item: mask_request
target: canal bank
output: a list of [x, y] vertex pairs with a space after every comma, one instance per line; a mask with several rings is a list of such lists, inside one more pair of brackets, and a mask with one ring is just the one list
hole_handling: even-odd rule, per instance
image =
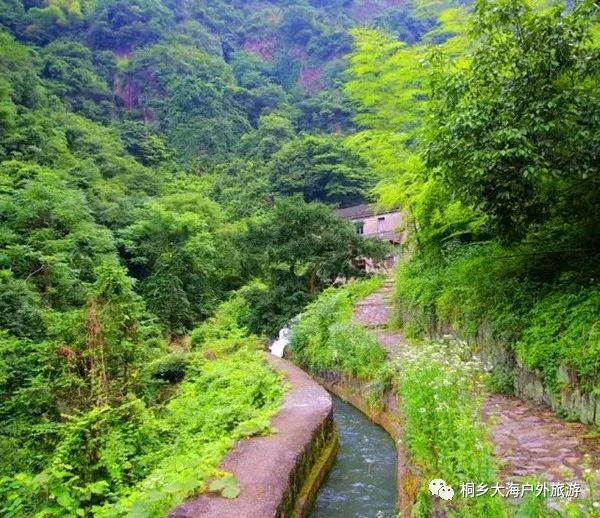
[[385, 431], [352, 405], [334, 396], [333, 401], [334, 421], [340, 437], [340, 445], [335, 461], [324, 482], [318, 491], [314, 507], [309, 518], [393, 518], [397, 512], [396, 452], [394, 442]]
[[185, 502], [170, 512], [169, 518], [303, 518], [309, 513], [316, 493], [335, 457], [338, 439], [333, 419], [332, 400], [329, 393], [299, 368], [287, 361], [268, 354], [267, 359], [273, 368], [284, 376], [289, 387], [281, 409], [272, 419], [271, 423], [274, 433], [267, 436], [258, 436], [242, 440], [231, 450], [219, 467], [222, 472], [230, 473], [237, 479], [240, 492], [236, 498], [228, 499], [217, 493], [206, 492]]
[[411, 463], [401, 424], [402, 420], [400, 408], [394, 390], [389, 390], [383, 396], [380, 408], [373, 410], [368, 403], [368, 397], [371, 390], [370, 382], [359, 380], [347, 375], [335, 372], [331, 372], [312, 377], [332, 394], [356, 408], [371, 421], [382, 428], [392, 438], [395, 448], [395, 468], [397, 508], [401, 517], [410, 517], [421, 485], [421, 478], [418, 472]]

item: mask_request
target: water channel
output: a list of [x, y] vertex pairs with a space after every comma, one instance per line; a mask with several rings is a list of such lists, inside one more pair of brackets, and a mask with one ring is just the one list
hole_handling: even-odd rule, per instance
[[346, 402], [332, 396], [334, 400], [334, 418], [340, 434], [340, 448], [334, 465], [325, 481], [319, 490], [311, 518], [391, 518], [396, 516], [397, 488], [396, 478], [397, 466], [397, 455], [394, 442], [384, 430], [370, 421], [365, 415]]

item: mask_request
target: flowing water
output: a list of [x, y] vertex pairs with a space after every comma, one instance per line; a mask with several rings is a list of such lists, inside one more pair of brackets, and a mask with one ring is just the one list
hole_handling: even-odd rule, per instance
[[334, 465], [325, 481], [319, 490], [311, 518], [391, 518], [396, 516], [397, 486], [396, 480], [397, 466], [397, 455], [394, 442], [383, 429], [369, 421], [365, 415], [349, 404], [334, 397], [334, 418], [340, 434], [340, 448]]
[[290, 334], [290, 327], [286, 326], [281, 328], [278, 334], [278, 338], [273, 341], [269, 347], [272, 354], [278, 357], [283, 358], [285, 347], [289, 344]]

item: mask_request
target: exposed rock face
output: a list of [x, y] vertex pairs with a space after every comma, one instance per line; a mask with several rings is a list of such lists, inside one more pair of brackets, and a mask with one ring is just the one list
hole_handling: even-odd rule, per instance
[[557, 403], [556, 398], [546, 390], [540, 377], [532, 371], [521, 365], [517, 365], [514, 369], [515, 377], [515, 394], [519, 397], [530, 399], [538, 403], [542, 403], [554, 408], [556, 407]]
[[323, 85], [324, 71], [322, 68], [314, 67], [304, 67], [306, 68], [301, 68], [298, 79], [298, 83], [303, 90], [308, 93], [313, 93], [321, 89]]

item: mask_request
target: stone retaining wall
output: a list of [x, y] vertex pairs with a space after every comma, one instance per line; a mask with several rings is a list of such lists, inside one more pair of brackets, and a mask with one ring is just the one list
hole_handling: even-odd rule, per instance
[[170, 518], [303, 518], [310, 510], [317, 490], [333, 461], [337, 448], [337, 433], [334, 426], [331, 396], [304, 372], [285, 360], [268, 355], [269, 362], [278, 371], [283, 373], [290, 387], [286, 394], [282, 408], [272, 419], [272, 426], [278, 433], [262, 437], [254, 437], [240, 441], [226, 457], [219, 468], [235, 475], [239, 481], [240, 495], [234, 499], [227, 499], [216, 494], [206, 493], [190, 499], [170, 512]]
[[411, 465], [405, 444], [403, 430], [401, 424], [402, 418], [397, 398], [393, 389], [384, 394], [382, 410], [373, 411], [368, 404], [368, 396], [371, 390], [370, 383], [336, 372], [329, 372], [313, 377], [329, 391], [355, 407], [365, 414], [374, 422], [379, 425], [394, 439], [398, 457], [397, 465], [398, 501], [398, 509], [402, 517], [410, 517], [421, 483], [421, 478], [415, 468]]
[[548, 406], [555, 412], [564, 414], [585, 424], [600, 426], [600, 395], [582, 392], [576, 371], [566, 363], [561, 364], [558, 371], [559, 389], [558, 393], [551, 390], [545, 385], [541, 374], [532, 370], [520, 363], [511, 347], [493, 338], [491, 332], [483, 325], [478, 332], [477, 342], [481, 349], [481, 359], [487, 365], [494, 368], [500, 367], [505, 368], [514, 373], [514, 391], [516, 396], [534, 401]]
[[[514, 392], [517, 397], [530, 400], [550, 407], [553, 411], [586, 424], [600, 426], [600, 394], [587, 393], [582, 390], [575, 370], [566, 363], [560, 365], [558, 375], [560, 386], [558, 394], [545, 385], [541, 374], [530, 369], [518, 361], [511, 346], [494, 338], [488, 326], [483, 325], [478, 329], [476, 342], [479, 349], [481, 358], [485, 365], [492, 368], [503, 368], [513, 373], [514, 377]], [[431, 338], [439, 338], [449, 334], [455, 338], [460, 338], [450, 325], [436, 325], [430, 333]]]

